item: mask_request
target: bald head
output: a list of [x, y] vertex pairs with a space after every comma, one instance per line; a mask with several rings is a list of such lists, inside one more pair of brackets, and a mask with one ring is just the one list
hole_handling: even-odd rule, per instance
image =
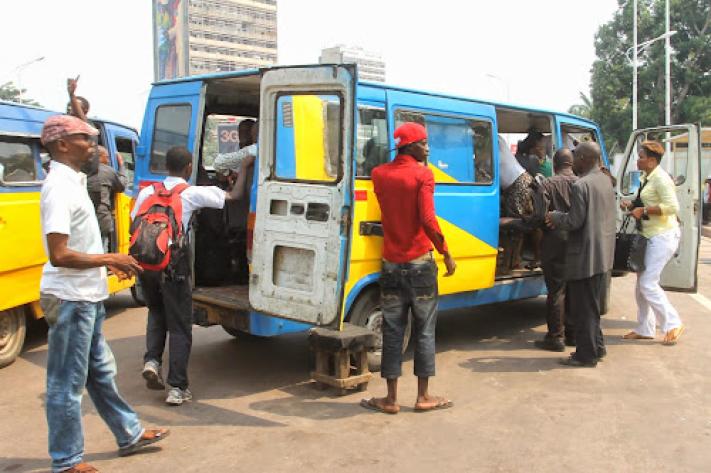
[[595, 167], [599, 166], [601, 158], [601, 152], [598, 144], [593, 142], [583, 142], [576, 147], [574, 153], [574, 171], [579, 175], [585, 174]]
[[557, 150], [553, 158], [553, 163], [554, 169], [556, 173], [564, 169], [572, 167], [574, 159], [573, 154], [571, 150], [567, 148], [562, 148]]

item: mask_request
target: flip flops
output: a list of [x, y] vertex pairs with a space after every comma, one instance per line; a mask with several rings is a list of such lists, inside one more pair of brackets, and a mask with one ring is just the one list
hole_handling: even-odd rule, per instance
[[624, 335], [623, 335], [622, 339], [627, 340], [651, 340], [655, 337], [641, 335], [633, 331], [632, 331]]
[[134, 454], [143, 447], [160, 441], [169, 435], [170, 431], [167, 429], [145, 429], [143, 435], [134, 443], [128, 446], [120, 448], [118, 454], [122, 457]]
[[669, 346], [677, 344], [679, 339], [685, 330], [685, 326], [682, 325], [669, 331], [665, 334], [665, 337], [662, 343], [665, 345]]
[[419, 413], [431, 411], [436, 410], [440, 410], [447, 409], [453, 407], [454, 403], [450, 400], [442, 398], [433, 406], [424, 408], [420, 407], [416, 404], [414, 408], [414, 411]]
[[376, 398], [372, 398], [368, 399], [362, 399], [360, 402], [361, 407], [378, 412], [393, 415], [399, 413], [399, 406], [388, 406], [388, 408], [376, 404]]

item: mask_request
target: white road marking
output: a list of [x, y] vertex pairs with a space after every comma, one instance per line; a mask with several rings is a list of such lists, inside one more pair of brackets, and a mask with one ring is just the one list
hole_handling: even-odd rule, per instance
[[689, 294], [693, 299], [701, 305], [703, 306], [710, 311], [711, 311], [711, 300], [701, 294], [697, 293], [695, 294]]

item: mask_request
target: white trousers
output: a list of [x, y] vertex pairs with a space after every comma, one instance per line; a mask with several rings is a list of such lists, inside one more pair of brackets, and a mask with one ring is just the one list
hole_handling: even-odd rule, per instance
[[635, 291], [635, 295], [638, 308], [638, 325], [635, 332], [644, 336], [656, 336], [656, 322], [664, 333], [682, 325], [679, 314], [669, 301], [664, 291], [659, 284], [661, 272], [677, 250], [680, 239], [680, 230], [677, 228], [652, 237], [648, 240], [645, 255], [645, 270], [637, 275], [637, 281]]

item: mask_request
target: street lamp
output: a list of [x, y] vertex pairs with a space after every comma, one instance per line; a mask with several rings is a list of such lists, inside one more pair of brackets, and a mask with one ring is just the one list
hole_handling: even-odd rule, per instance
[[506, 101], [510, 103], [510, 85], [508, 81], [497, 75], [489, 73], [486, 73], [485, 76], [492, 79], [500, 81], [504, 86], [506, 91]]
[[[638, 87], [637, 82], [638, 54], [646, 49], [655, 42], [660, 40], [665, 39], [665, 70], [666, 82], [665, 113], [665, 125], [670, 125], [670, 98], [671, 92], [670, 75], [670, 37], [678, 32], [674, 30], [670, 31], [669, 8], [669, 0], [666, 0], [665, 19], [665, 33], [657, 37], [639, 44], [637, 42], [637, 0], [633, 0], [633, 46], [627, 49], [625, 55], [633, 67], [633, 93], [632, 130], [637, 129], [637, 91]], [[633, 52], [633, 57], [630, 59], [630, 52]]]
[[43, 61], [45, 58], [45, 56], [41, 56], [20, 65], [15, 68], [17, 75], [17, 84], [19, 92], [19, 103], [21, 104], [23, 103], [22, 92], [21, 75], [22, 71], [31, 65]]
[[[677, 33], [677, 31], [672, 30], [653, 39], [640, 43], [635, 48], [635, 46], [628, 48], [625, 54], [628, 60], [633, 67], [633, 124], [632, 126], [633, 130], [637, 128], [637, 82], [638, 54], [644, 51], [652, 44], [665, 38], [668, 42], [670, 37]], [[666, 103], [667, 111], [667, 115], [669, 115], [669, 101], [667, 97]], [[668, 97], [670, 90], [669, 83], [667, 82], [667, 95]], [[667, 80], [671, 77], [667, 68]], [[629, 57], [631, 51], [634, 53], [632, 58]]]

